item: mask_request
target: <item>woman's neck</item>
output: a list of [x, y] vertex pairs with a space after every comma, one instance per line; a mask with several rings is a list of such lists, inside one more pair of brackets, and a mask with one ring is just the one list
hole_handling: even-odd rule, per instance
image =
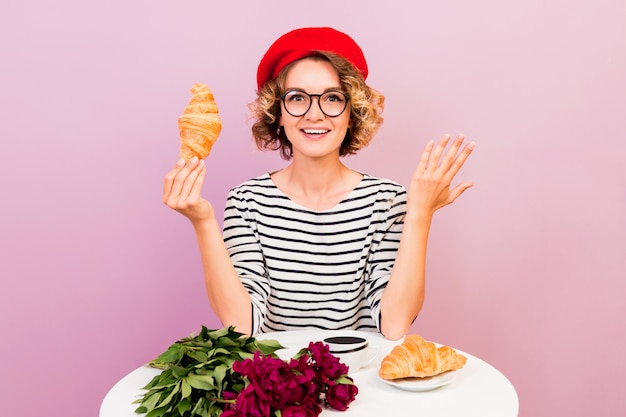
[[272, 174], [272, 178], [277, 187], [290, 198], [297, 203], [313, 210], [325, 210], [333, 207], [342, 200], [356, 187], [362, 178], [361, 174], [352, 170], [337, 160], [327, 163], [311, 163], [311, 161], [294, 161], [282, 170]]

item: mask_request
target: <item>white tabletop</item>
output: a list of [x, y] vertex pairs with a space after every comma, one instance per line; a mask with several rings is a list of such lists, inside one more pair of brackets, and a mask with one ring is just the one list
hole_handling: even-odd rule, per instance
[[[399, 341], [389, 341], [379, 334], [366, 332], [346, 331], [343, 334], [356, 334], [368, 338], [370, 345], [380, 349], [377, 358], [369, 365], [351, 374], [359, 390], [358, 395], [347, 411], [341, 412], [329, 409], [322, 412], [322, 416], [326, 415], [357, 416], [361, 417], [374, 416], [396, 416], [401, 415], [427, 417], [517, 417], [519, 405], [517, 394], [513, 386], [507, 378], [493, 366], [465, 352], [456, 350], [468, 358], [463, 368], [455, 372], [456, 376], [449, 384], [427, 391], [412, 392], [399, 389], [384, 382], [378, 377], [378, 369], [382, 359]], [[140, 417], [134, 411], [138, 405], [132, 403], [143, 394], [142, 387], [161, 371], [147, 366], [142, 366], [129, 373], [111, 388], [101, 404], [100, 417]], [[287, 348], [276, 353], [286, 360], [296, 353], [300, 348], [308, 346], [308, 341], [317, 341], [329, 336], [327, 331], [295, 331], [271, 333], [255, 336], [259, 339], [276, 339]]]

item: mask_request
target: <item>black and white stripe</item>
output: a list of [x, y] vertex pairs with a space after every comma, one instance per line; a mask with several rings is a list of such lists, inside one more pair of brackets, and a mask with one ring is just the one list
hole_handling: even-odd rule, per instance
[[406, 189], [393, 181], [365, 176], [359, 185], [341, 202], [330, 210], [320, 211], [309, 210], [293, 202], [276, 187], [267, 173], [230, 190], [226, 206], [224, 220], [224, 239], [234, 265], [241, 279], [251, 296], [253, 307], [253, 333], [307, 328], [334, 329], [378, 330], [380, 325], [380, 298], [387, 283], [395, 258], [401, 235], [406, 204]]

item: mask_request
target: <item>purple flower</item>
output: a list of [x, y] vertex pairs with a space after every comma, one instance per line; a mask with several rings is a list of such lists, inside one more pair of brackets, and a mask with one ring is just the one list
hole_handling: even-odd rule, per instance
[[282, 417], [314, 417], [318, 416], [321, 411], [321, 407], [319, 412], [315, 412], [301, 405], [291, 405], [284, 408], [281, 412]]
[[328, 381], [325, 401], [333, 408], [340, 411], [345, 411], [350, 403], [355, 400], [355, 398], [358, 393], [358, 389], [356, 385], [346, 384], [338, 384], [332, 381]]
[[321, 342], [310, 342], [308, 347], [312, 359], [314, 363], [314, 368], [321, 384], [325, 384], [330, 380], [334, 380], [348, 373], [348, 366], [338, 360], [339, 358], [330, 353], [330, 349], [328, 345]]
[[320, 392], [316, 390], [313, 395], [306, 397], [301, 404], [301, 408], [302, 407], [306, 413], [306, 417], [316, 417], [322, 412], [322, 408], [320, 404]]
[[223, 399], [227, 402], [235, 399], [234, 403], [225, 404], [222, 417], [271, 417], [279, 410], [282, 417], [317, 417], [323, 411], [321, 406], [323, 402], [340, 411], [346, 410], [359, 391], [352, 383], [351, 378], [347, 377], [348, 367], [330, 353], [328, 345], [320, 342], [311, 342], [302, 355], [287, 362], [273, 356], [264, 356], [257, 352], [251, 359], [235, 362], [232, 369], [244, 377], [246, 384], [241, 393], [223, 392]]
[[249, 385], [242, 390], [239, 394], [236, 401], [235, 408], [236, 414], [230, 416], [261, 417], [270, 417], [270, 404], [259, 397], [255, 391], [253, 386]]
[[281, 359], [268, 356], [262, 356], [257, 352], [252, 359], [248, 359], [234, 364], [233, 370], [245, 376], [253, 390], [261, 401], [266, 402], [274, 409], [281, 410], [287, 405], [300, 402], [304, 399], [303, 398], [310, 394], [313, 384], [312, 380], [315, 375], [313, 371], [304, 369], [303, 372], [295, 372], [291, 365]]

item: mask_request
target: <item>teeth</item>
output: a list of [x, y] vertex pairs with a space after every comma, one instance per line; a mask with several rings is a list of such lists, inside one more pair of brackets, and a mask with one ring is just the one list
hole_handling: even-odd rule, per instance
[[304, 129], [304, 132], [308, 134], [323, 134], [327, 132], [328, 132], [328, 130], [316, 129]]

